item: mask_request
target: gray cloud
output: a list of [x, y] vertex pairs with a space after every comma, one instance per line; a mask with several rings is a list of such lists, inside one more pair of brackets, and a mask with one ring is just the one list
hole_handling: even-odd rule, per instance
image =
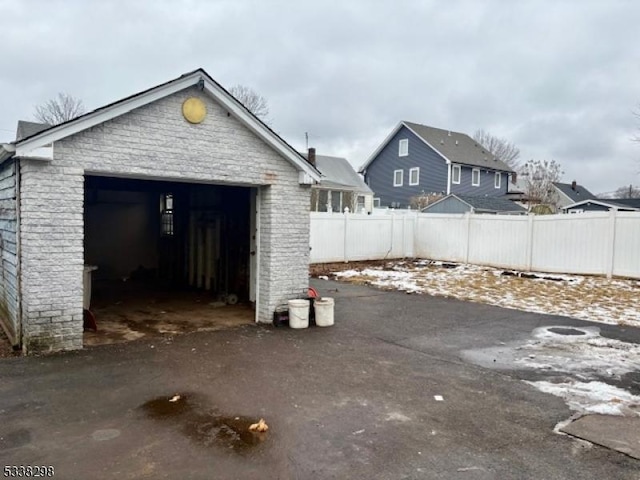
[[320, 152], [346, 155], [355, 166], [362, 164], [398, 121], [404, 119], [472, 134], [478, 127], [509, 138], [521, 148], [523, 158], [553, 158], [563, 165], [567, 180], [574, 178], [594, 191], [609, 191], [631, 180], [640, 184], [640, 144], [630, 141], [639, 125], [632, 112], [640, 102], [640, 49], [636, 32], [640, 17], [640, 4], [624, 1], [455, 1], [451, 2], [367, 1], [334, 2], [258, 1], [110, 1], [0, 0], [0, 16], [5, 19], [0, 54], [4, 66], [0, 75], [0, 139], [10, 139], [17, 119], [30, 117], [34, 106], [63, 90], [81, 98], [92, 109], [202, 66], [223, 85], [247, 84], [269, 99], [273, 127], [298, 148], [304, 148], [305, 131]]

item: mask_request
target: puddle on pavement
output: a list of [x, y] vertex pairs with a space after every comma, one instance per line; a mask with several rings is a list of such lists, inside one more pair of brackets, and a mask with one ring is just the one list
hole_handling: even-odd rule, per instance
[[250, 450], [266, 440], [268, 433], [253, 432], [249, 430], [250, 425], [257, 423], [259, 419], [243, 416], [232, 416], [219, 414], [215, 411], [205, 411], [197, 406], [189, 395], [165, 396], [155, 398], [144, 403], [141, 407], [148, 418], [161, 421], [174, 421], [179, 423], [181, 432], [194, 443], [206, 447], [215, 447], [240, 453]]
[[553, 327], [546, 329], [550, 332], [561, 335], [586, 335], [586, 332], [572, 328]]

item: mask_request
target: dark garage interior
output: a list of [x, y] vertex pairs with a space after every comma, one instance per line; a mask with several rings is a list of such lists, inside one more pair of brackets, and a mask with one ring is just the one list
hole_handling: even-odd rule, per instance
[[246, 187], [196, 184], [95, 176], [85, 177], [85, 206], [84, 210], [85, 240], [85, 265], [91, 272], [91, 295], [90, 308], [98, 330], [85, 329], [84, 345], [126, 341], [152, 334], [174, 334], [193, 330], [222, 328], [238, 324], [253, 322], [254, 315], [250, 297], [250, 273], [252, 218], [252, 189]]

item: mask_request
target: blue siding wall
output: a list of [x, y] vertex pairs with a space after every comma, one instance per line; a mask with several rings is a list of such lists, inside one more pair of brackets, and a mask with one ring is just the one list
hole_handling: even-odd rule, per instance
[[[447, 166], [444, 159], [410, 131], [403, 126], [379, 153], [367, 169], [365, 176], [365, 181], [374, 192], [374, 197], [379, 198], [381, 206], [390, 206], [394, 203], [399, 204], [401, 208], [405, 208], [409, 205], [411, 197], [423, 193], [446, 193], [447, 185]], [[420, 167], [419, 186], [409, 186], [409, 170], [414, 167]], [[404, 169], [403, 187], [393, 187], [393, 172], [398, 169]], [[399, 139], [409, 138], [409, 147], [408, 156], [399, 157]]]
[[508, 173], [501, 173], [502, 178], [500, 188], [496, 189], [494, 185], [495, 177], [494, 178], [495, 171], [488, 171], [480, 167], [480, 186], [472, 186], [472, 171], [473, 167], [461, 166], [461, 180], [460, 184], [451, 184], [451, 193], [455, 194], [475, 196], [501, 196], [507, 194], [508, 182]]

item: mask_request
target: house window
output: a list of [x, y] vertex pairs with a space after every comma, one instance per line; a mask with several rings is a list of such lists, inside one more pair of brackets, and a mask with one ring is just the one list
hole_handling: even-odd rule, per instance
[[174, 236], [174, 226], [173, 203], [173, 194], [165, 194], [161, 196], [161, 232], [163, 236]]
[[393, 184], [394, 187], [399, 187], [403, 186], [403, 171], [404, 170], [400, 169], [394, 171]]
[[494, 186], [496, 189], [500, 189], [501, 187], [501, 177], [502, 177], [501, 173], [497, 172], [495, 173], [494, 182]]
[[338, 191], [331, 191], [331, 211], [334, 212], [341, 212], [342, 210], [342, 192]]
[[327, 212], [328, 210], [328, 191], [326, 190], [321, 190], [319, 191], [318, 200], [318, 207], [317, 211], [322, 212]]
[[374, 208], [380, 208], [381, 203], [381, 199], [378, 197], [377, 197], [373, 199], [373, 204]]
[[455, 184], [460, 184], [461, 173], [461, 169], [460, 165], [453, 165], [452, 170], [452, 183]]
[[419, 185], [419, 167], [415, 167], [410, 169], [409, 174], [409, 185]]
[[365, 201], [365, 196], [363, 195], [358, 195], [357, 198], [357, 207], [356, 211], [359, 213], [360, 213], [364, 212], [366, 208]]
[[408, 139], [403, 139], [399, 140], [399, 157], [409, 156], [408, 155]]
[[478, 169], [474, 168], [472, 171], [472, 186], [479, 186], [480, 184], [480, 169]]

